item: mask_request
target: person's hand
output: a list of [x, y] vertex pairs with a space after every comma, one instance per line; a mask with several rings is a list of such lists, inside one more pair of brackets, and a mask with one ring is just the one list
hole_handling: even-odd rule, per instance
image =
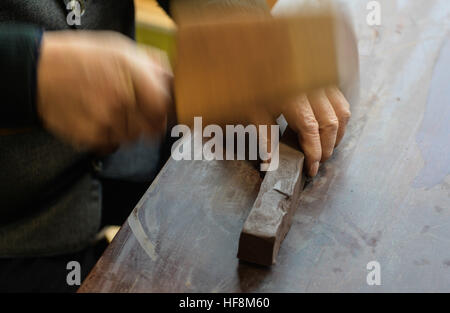
[[[282, 110], [289, 125], [298, 135], [300, 145], [305, 155], [307, 174], [312, 177], [316, 176], [320, 163], [330, 159], [334, 149], [340, 142], [344, 135], [346, 126], [351, 116], [350, 105], [340, 90], [336, 87], [326, 87], [310, 93], [302, 95], [286, 104]], [[357, 43], [352, 29], [345, 14], [338, 9], [339, 13], [336, 20], [337, 57], [340, 64], [342, 83], [347, 84], [351, 82], [356, 85], [359, 78]], [[275, 17], [287, 16], [304, 11], [308, 4], [300, 1], [279, 0], [271, 12]], [[323, 4], [319, 3], [314, 7], [319, 8]], [[323, 7], [327, 8], [329, 3], [325, 2]]]
[[305, 155], [307, 172], [309, 176], [314, 177], [317, 173], [320, 163], [325, 161], [331, 157], [334, 149], [340, 142], [344, 135], [345, 129], [351, 115], [349, 103], [337, 87], [327, 87], [315, 91], [308, 94], [304, 94], [285, 104], [282, 108], [282, 112], [288, 124], [298, 135], [300, 145]]
[[131, 141], [143, 134], [157, 135], [165, 130], [167, 108], [171, 100], [169, 87], [172, 74], [155, 62], [144, 52], [138, 49], [132, 41], [121, 35], [110, 32], [84, 32], [61, 31], [44, 33], [38, 69], [37, 96], [37, 105], [38, 115], [47, 129], [67, 142], [80, 149], [111, 150], [123, 142]]

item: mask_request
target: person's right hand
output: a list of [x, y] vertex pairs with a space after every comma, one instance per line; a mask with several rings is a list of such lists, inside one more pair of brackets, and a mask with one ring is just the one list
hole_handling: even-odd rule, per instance
[[156, 135], [164, 131], [166, 126], [166, 111], [171, 100], [170, 93], [171, 73], [152, 60], [147, 54], [136, 47], [135, 43], [123, 36], [112, 32], [86, 32], [61, 31], [45, 33], [43, 38], [37, 76], [37, 112], [45, 127], [57, 136], [76, 147], [81, 149], [110, 150], [124, 142], [131, 141], [143, 134]]

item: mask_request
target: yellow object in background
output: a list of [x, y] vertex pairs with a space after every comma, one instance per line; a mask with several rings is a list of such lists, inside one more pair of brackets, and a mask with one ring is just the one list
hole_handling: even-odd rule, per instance
[[175, 41], [174, 37], [176, 28], [175, 24], [171, 19], [157, 3], [155, 0], [135, 0], [136, 14], [136, 39], [138, 43], [148, 45], [162, 50], [166, 52], [171, 62], [173, 62], [175, 49], [174, 47]]

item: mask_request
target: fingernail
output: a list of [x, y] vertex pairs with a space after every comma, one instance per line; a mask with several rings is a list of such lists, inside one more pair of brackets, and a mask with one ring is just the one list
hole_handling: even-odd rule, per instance
[[266, 161], [264, 162], [270, 163], [270, 162], [272, 158], [272, 154], [269, 152], [267, 153], [265, 153], [264, 157], [266, 158], [262, 160]]
[[312, 177], [316, 176], [319, 168], [319, 162], [317, 161], [315, 162], [311, 165], [310, 170], [309, 172], [311, 177]]

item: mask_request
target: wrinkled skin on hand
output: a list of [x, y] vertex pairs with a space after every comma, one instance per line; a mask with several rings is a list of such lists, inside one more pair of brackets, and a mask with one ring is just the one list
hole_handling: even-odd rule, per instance
[[171, 74], [151, 59], [147, 54], [136, 47], [135, 43], [123, 36], [112, 32], [67, 31], [45, 32], [42, 43], [40, 58], [38, 66], [37, 111], [45, 127], [57, 136], [79, 149], [89, 149], [101, 151], [110, 151], [121, 143], [132, 141], [143, 134], [156, 136], [165, 131], [167, 109], [171, 101], [170, 92]]
[[306, 167], [308, 175], [314, 177], [317, 173], [320, 162], [324, 162], [330, 158], [335, 147], [338, 146], [344, 135], [346, 126], [351, 116], [349, 104], [341, 92], [337, 87], [332, 86], [320, 89], [310, 93], [301, 95], [284, 105], [282, 111], [290, 127], [297, 133], [300, 145], [305, 155], [306, 161]]
[[[251, 110], [252, 114], [249, 114], [249, 122], [256, 125], [275, 125], [277, 117], [282, 113], [289, 126], [297, 135], [300, 146], [305, 155], [305, 165], [306, 173], [312, 177], [316, 176], [320, 165], [331, 157], [335, 147], [339, 145], [344, 135], [347, 124], [351, 116], [350, 105], [340, 90], [335, 86], [328, 86], [308, 93], [304, 93], [283, 103], [268, 103]], [[263, 140], [267, 141], [265, 149], [271, 148], [271, 142], [270, 133], [269, 131]]]

